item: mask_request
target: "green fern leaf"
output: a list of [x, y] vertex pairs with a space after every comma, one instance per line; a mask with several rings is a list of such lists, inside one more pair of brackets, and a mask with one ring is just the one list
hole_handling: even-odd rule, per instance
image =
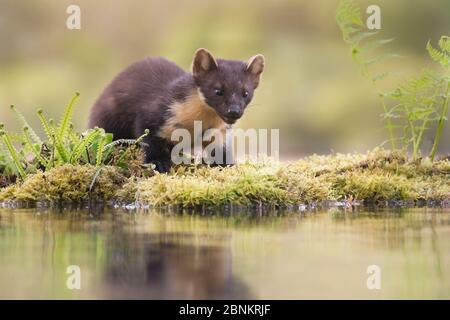
[[53, 119], [49, 119], [49, 126], [52, 134], [54, 146], [59, 156], [62, 163], [68, 163], [69, 159], [69, 156], [63, 141], [59, 135], [58, 134], [58, 130]]
[[441, 36], [440, 40], [439, 40], [438, 44], [442, 51], [446, 51], [449, 55], [450, 53], [450, 37], [446, 36]]
[[442, 52], [432, 46], [430, 41], [427, 42], [426, 48], [429, 54], [429, 55], [432, 59], [440, 64], [445, 68], [447, 68], [448, 67], [450, 63], [450, 59], [448, 55], [444, 52]]
[[342, 32], [344, 41], [349, 43], [353, 43], [352, 34], [361, 30], [364, 26], [363, 19], [362, 21], [361, 11], [358, 5], [354, 1], [350, 0], [344, 0], [339, 3], [337, 10], [335, 18]]
[[96, 165], [97, 167], [101, 166], [103, 162], [104, 150], [105, 145], [106, 141], [106, 136], [102, 134], [101, 137], [100, 141], [97, 148], [96, 161]]
[[83, 153], [94, 140], [101, 134], [100, 130], [96, 128], [87, 133], [87, 135], [83, 138], [81, 140], [74, 148], [72, 153], [70, 157], [70, 163], [75, 164], [78, 162]]
[[26, 119], [20, 111], [13, 105], [10, 106], [10, 107], [12, 111], [16, 114], [17, 118], [21, 121], [22, 125], [28, 127], [29, 129], [29, 133], [31, 137], [35, 143], [42, 144], [42, 141], [36, 133], [29, 124]]
[[29, 128], [25, 126], [23, 129], [23, 134], [26, 145], [30, 150], [39, 162], [40, 163], [45, 167], [47, 167], [47, 161], [41, 156], [40, 151], [40, 146], [39, 144], [37, 148], [35, 145], [34, 146], [30, 136]]
[[38, 109], [37, 113], [38, 117], [40, 120], [45, 133], [46, 133], [47, 137], [48, 140], [51, 141], [53, 140], [53, 133], [47, 120], [43, 114], [43, 110], [42, 109]]
[[16, 150], [8, 136], [8, 135], [4, 130], [0, 130], [0, 137], [5, 145], [9, 152], [9, 156], [10, 156], [16, 169], [18, 174], [22, 179], [26, 177], [26, 174], [22, 165], [20, 161], [21, 160], [20, 153]]
[[58, 139], [62, 141], [66, 138], [66, 135], [69, 129], [70, 123], [73, 113], [74, 108], [78, 100], [80, 95], [79, 92], [76, 92], [64, 109], [63, 115], [62, 117], [57, 131]]

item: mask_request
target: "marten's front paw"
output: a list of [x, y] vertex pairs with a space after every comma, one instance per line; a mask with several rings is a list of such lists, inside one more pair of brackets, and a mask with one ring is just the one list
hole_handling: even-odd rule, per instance
[[170, 169], [172, 165], [170, 161], [162, 160], [157, 160], [153, 161], [153, 163], [155, 166], [155, 170], [159, 172], [160, 173], [167, 173]]
[[235, 163], [213, 163], [208, 165], [211, 167], [223, 167], [221, 168], [235, 166]]

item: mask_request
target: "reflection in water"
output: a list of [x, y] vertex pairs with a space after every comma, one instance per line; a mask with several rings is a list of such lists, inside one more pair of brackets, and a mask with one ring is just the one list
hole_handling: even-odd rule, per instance
[[244, 285], [232, 275], [232, 257], [230, 248], [225, 245], [203, 245], [199, 246], [194, 244], [195, 238], [190, 234], [169, 233], [156, 235], [150, 234], [143, 234], [134, 235], [126, 234], [114, 237], [106, 259], [105, 282], [108, 286], [104, 289], [108, 298], [126, 297], [131, 298], [174, 299], [185, 299], [250, 298]]
[[[450, 298], [450, 279], [445, 270], [450, 270], [450, 217], [448, 209], [424, 208], [393, 210], [364, 210], [347, 211], [339, 209], [304, 213], [288, 213], [274, 212], [268, 215], [239, 214], [202, 216], [189, 214], [169, 215], [158, 212], [143, 212], [133, 213], [107, 209], [93, 212], [67, 208], [59, 211], [40, 209], [0, 209], [0, 298], [135, 298], [158, 299], [204, 299], [251, 298], [284, 299], [321, 298]], [[67, 268], [71, 264], [79, 265], [82, 273], [82, 290], [67, 290]], [[380, 266], [382, 273], [382, 290], [367, 290], [367, 267], [373, 264]]]

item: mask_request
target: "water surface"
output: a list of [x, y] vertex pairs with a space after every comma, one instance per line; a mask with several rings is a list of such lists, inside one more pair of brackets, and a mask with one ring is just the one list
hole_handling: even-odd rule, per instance
[[[268, 214], [238, 213], [225, 215], [169, 214], [156, 211], [126, 211], [110, 209], [97, 210], [0, 209], [0, 298], [48, 298], [52, 299], [101, 298], [189, 299], [220, 298], [266, 299], [357, 298], [379, 299], [384, 298], [450, 298], [450, 209], [424, 208], [371, 210], [359, 208], [355, 210], [333, 209], [302, 213], [273, 212]], [[79, 265], [81, 273], [81, 290], [69, 290], [66, 284], [69, 274], [65, 273], [70, 265]], [[381, 289], [372, 291], [367, 288], [367, 268], [371, 265], [379, 266], [381, 273]]]

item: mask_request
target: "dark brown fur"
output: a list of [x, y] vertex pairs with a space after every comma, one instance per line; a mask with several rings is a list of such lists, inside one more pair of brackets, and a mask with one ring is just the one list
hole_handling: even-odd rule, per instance
[[[146, 161], [155, 163], [159, 171], [167, 171], [171, 165], [170, 152], [173, 145], [170, 136], [173, 130], [180, 127], [190, 130], [195, 120], [203, 121], [205, 129], [212, 127], [224, 130], [225, 126], [233, 124], [242, 115], [245, 108], [251, 100], [254, 90], [258, 85], [264, 65], [263, 57], [258, 55], [250, 59], [248, 63], [238, 61], [215, 59], [206, 49], [198, 49], [194, 57], [192, 73], [186, 72], [175, 64], [163, 58], [146, 58], [131, 65], [118, 75], [106, 88], [94, 104], [90, 116], [89, 127], [100, 127], [113, 134], [115, 139], [134, 139], [142, 135], [145, 129], [150, 129], [150, 134], [144, 141], [148, 146], [146, 150]], [[222, 95], [218, 96], [218, 89]]]

